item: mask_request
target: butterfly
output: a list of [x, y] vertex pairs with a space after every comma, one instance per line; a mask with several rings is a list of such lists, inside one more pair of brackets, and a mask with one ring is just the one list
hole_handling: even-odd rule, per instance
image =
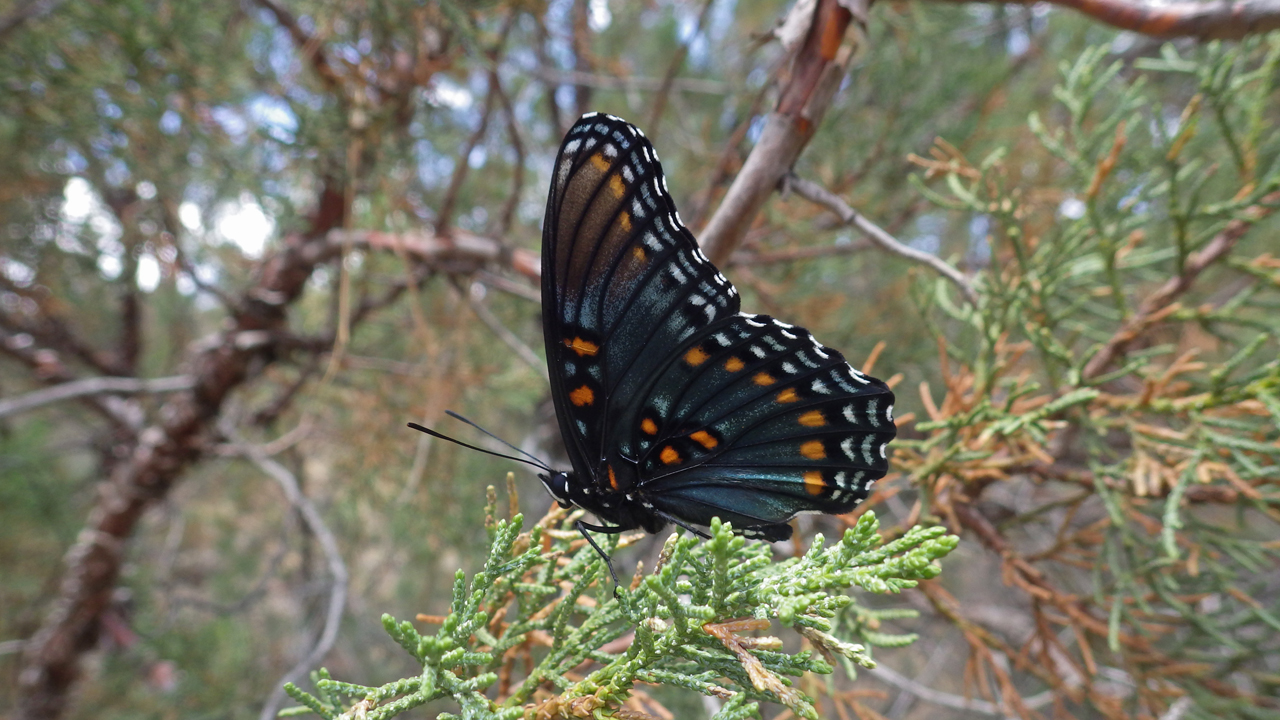
[[741, 312], [738, 290], [711, 264], [679, 217], [652, 144], [636, 126], [609, 114], [587, 113], [567, 132], [555, 161], [543, 228], [541, 287], [545, 346], [556, 416], [573, 469], [568, 472], [550, 471], [540, 476], [549, 493], [564, 507], [576, 506], [594, 514], [603, 524], [578, 523], [579, 530], [606, 533], [640, 529], [656, 534], [671, 522], [698, 534], [717, 516], [745, 536], [780, 542], [792, 536], [789, 520], [801, 513], [843, 514], [852, 510], [887, 471], [886, 446], [894, 437], [893, 394], [886, 384], [851, 367], [838, 351], [819, 344], [807, 330], [767, 316]]

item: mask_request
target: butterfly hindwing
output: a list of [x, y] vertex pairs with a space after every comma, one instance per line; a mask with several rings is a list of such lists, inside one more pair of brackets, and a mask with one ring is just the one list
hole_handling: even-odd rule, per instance
[[714, 515], [733, 520], [738, 527], [781, 523], [800, 512], [844, 513], [852, 509], [886, 471], [885, 446], [894, 435], [891, 392], [884, 384], [851, 368], [837, 351], [818, 344], [806, 330], [760, 315], [741, 315], [693, 336], [654, 380], [653, 402], [630, 427], [642, 452], [638, 461], [642, 487], [658, 508], [704, 524]]

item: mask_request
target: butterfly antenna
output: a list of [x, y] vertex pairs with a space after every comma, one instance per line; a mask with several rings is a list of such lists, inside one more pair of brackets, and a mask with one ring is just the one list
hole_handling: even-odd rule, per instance
[[545, 466], [540, 459], [528, 452], [514, 445], [465, 417], [458, 414], [450, 410], [445, 410], [446, 414], [471, 426], [490, 437], [521, 454], [537, 462], [542, 467], [550, 472], [551, 468]]
[[541, 462], [533, 462], [523, 458], [496, 452], [472, 445], [442, 434], [438, 432], [415, 423], [407, 423], [409, 427], [429, 435], [470, 449], [501, 458], [508, 459], [528, 464], [548, 472], [553, 472], [553, 470]]

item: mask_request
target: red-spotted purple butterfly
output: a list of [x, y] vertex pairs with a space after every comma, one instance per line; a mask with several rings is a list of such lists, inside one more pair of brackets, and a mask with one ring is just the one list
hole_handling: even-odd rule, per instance
[[563, 507], [578, 506], [596, 515], [604, 524], [577, 523], [577, 527], [607, 560], [587, 531], [617, 533], [638, 528], [656, 534], [670, 522], [699, 534], [717, 516], [746, 536], [779, 542], [792, 536], [789, 520], [801, 513], [846, 514], [868, 495], [872, 483], [887, 472], [886, 445], [897, 433], [892, 416], [894, 395], [884, 383], [851, 367], [839, 352], [819, 344], [808, 331], [767, 316], [741, 313], [737, 290], [707, 259], [680, 220], [652, 145], [639, 129], [615, 116], [588, 112], [567, 133], [555, 163], [543, 227], [542, 278], [543, 328], [555, 410], [573, 471], [556, 471], [516, 448], [535, 462], [478, 448], [411, 423], [417, 429], [476, 450], [536, 465], [546, 489]]
[[718, 516], [745, 535], [775, 541], [791, 537], [790, 519], [801, 513], [843, 514], [852, 510], [887, 471], [886, 446], [896, 433], [892, 415], [894, 395], [884, 383], [851, 367], [839, 352], [819, 344], [808, 331], [767, 316], [741, 313], [737, 290], [707, 259], [679, 217], [652, 145], [639, 129], [618, 117], [588, 112], [567, 133], [555, 163], [543, 227], [542, 278], [543, 327], [554, 405], [573, 471], [541, 475], [550, 494], [565, 507], [575, 505], [596, 515], [604, 524], [579, 524], [580, 529], [609, 533], [641, 528], [654, 534], [671, 522], [695, 532]]

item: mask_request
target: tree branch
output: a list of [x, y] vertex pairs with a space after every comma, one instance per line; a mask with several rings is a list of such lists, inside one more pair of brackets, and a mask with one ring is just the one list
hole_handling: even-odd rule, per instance
[[819, 0], [790, 68], [790, 76], [783, 86], [776, 108], [767, 116], [761, 136], [714, 214], [699, 235], [702, 249], [714, 264], [723, 265], [744, 237], [767, 197], [775, 191], [781, 179], [788, 173], [828, 109], [855, 49], [844, 42], [847, 30], [855, 15], [847, 6], [854, 5], [865, 17], [866, 4], [855, 0]]
[[[54, 384], [74, 382], [80, 380], [66, 366], [56, 350], [38, 347], [30, 335], [21, 333], [16, 334], [0, 333], [0, 351], [28, 366], [40, 380]], [[129, 401], [114, 396], [100, 397], [96, 394], [78, 396], [89, 406], [115, 426], [117, 430], [126, 435], [131, 435], [140, 430], [144, 420], [141, 409]]]
[[45, 389], [33, 391], [17, 397], [0, 400], [0, 418], [19, 413], [57, 402], [94, 395], [111, 394], [165, 393], [192, 389], [195, 380], [189, 376], [183, 375], [163, 378], [145, 379], [122, 377], [96, 377], [62, 383]]
[[208, 433], [229, 394], [273, 361], [272, 333], [285, 326], [286, 308], [300, 296], [315, 267], [334, 255], [337, 248], [324, 240], [327, 231], [340, 224], [346, 213], [342, 191], [329, 187], [322, 191], [309, 235], [287, 238], [284, 250], [262, 262], [257, 281], [238, 302], [228, 329], [198, 351], [189, 363], [192, 389], [174, 394], [157, 413], [159, 421], [142, 431], [126, 456], [113, 465], [109, 476], [99, 484], [98, 498], [80, 535], [66, 556], [66, 570], [45, 621], [26, 646], [19, 678], [21, 696], [17, 718], [53, 718], [62, 715], [80, 671], [81, 657], [96, 645], [103, 617], [120, 574], [127, 542], [146, 509], [165, 496], [183, 471], [206, 454]]
[[[1181, 2], [1165, 3], [1149, 0], [1047, 0], [1050, 4], [1072, 9], [1105, 24], [1151, 37], [1165, 39], [1189, 37], [1204, 41], [1218, 39], [1234, 40], [1280, 28], [1280, 0], [1236, 0], [1204, 2]], [[993, 0], [993, 4], [1031, 5], [1037, 0]], [[968, 0], [932, 0], [936, 2], [968, 2]]]

